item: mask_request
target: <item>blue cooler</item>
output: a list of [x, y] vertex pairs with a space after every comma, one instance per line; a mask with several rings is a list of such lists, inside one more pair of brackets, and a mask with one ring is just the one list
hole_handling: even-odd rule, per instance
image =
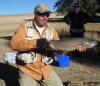
[[70, 65], [70, 63], [69, 56], [65, 55], [61, 55], [56, 52], [55, 51], [55, 55], [58, 57], [59, 67], [69, 67]]

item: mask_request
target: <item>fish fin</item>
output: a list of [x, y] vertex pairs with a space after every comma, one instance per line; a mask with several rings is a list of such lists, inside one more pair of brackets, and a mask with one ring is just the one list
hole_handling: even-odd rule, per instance
[[64, 55], [73, 56], [73, 51], [68, 52], [66, 51], [55, 51], [59, 54]]
[[64, 55], [73, 56], [74, 55], [73, 51], [68, 52], [66, 51], [57, 51], [58, 54]]
[[61, 54], [63, 55], [66, 55], [67, 51], [65, 51]]
[[66, 55], [71, 56], [73, 56], [73, 52], [67, 52]]
[[56, 51], [57, 53], [62, 55], [64, 51]]

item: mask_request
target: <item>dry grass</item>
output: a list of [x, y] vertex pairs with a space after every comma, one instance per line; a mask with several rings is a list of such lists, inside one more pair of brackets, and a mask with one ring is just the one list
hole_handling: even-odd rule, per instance
[[[85, 58], [70, 58], [70, 67], [62, 68], [61, 68], [57, 66], [52, 66], [52, 67], [57, 73], [60, 77], [63, 82], [67, 81], [68, 80], [74, 82], [100, 82], [100, 64], [95, 63], [95, 62]], [[7, 52], [12, 51], [9, 45], [9, 42], [11, 37], [14, 33], [17, 27], [22, 23], [23, 23], [24, 20], [33, 18], [33, 16], [31, 15], [23, 15], [19, 16], [0, 16], [0, 64], [1, 66], [3, 62], [4, 64], [3, 57], [4, 59], [4, 54]], [[65, 35], [67, 35], [65, 34], [69, 32], [69, 26], [68, 26], [63, 22], [49, 22], [49, 24], [50, 24], [55, 28], [56, 28], [59, 33], [60, 34]], [[98, 23], [90, 23], [85, 25], [87, 31], [100, 31], [100, 24]], [[0, 80], [1, 78], [0, 82], [0, 86], [5, 86], [4, 78], [1, 77], [2, 75], [0, 75]], [[50, 18], [60, 18], [58, 17], [62, 18], [64, 16], [56, 16], [56, 14], [52, 14]], [[92, 36], [96, 34], [94, 34], [91, 33], [90, 37], [92, 37]], [[99, 34], [97, 34], [99, 37], [95, 37], [96, 38], [100, 39], [100, 38], [98, 38], [100, 37]], [[86, 34], [87, 37], [89, 37], [89, 34]], [[14, 67], [16, 67], [16, 65], [11, 65]], [[80, 86], [82, 85], [78, 85], [76, 86]], [[9, 70], [6, 71], [10, 72]], [[85, 86], [84, 84], [83, 86]], [[0, 73], [1, 74], [1, 71]]]

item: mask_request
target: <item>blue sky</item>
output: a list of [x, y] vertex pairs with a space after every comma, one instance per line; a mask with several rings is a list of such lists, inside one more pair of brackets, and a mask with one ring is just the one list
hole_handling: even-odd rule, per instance
[[11, 14], [20, 14], [29, 13], [33, 13], [34, 11], [34, 7], [39, 3], [46, 3], [49, 7], [51, 11], [55, 11], [54, 6], [55, 2], [57, 2], [57, 0], [0, 0], [0, 15]]

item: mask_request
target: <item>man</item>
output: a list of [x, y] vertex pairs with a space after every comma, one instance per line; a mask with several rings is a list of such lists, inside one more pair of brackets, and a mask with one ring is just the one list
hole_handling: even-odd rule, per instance
[[73, 11], [68, 13], [64, 18], [64, 20], [69, 26], [70, 24], [70, 36], [73, 37], [84, 37], [84, 31], [85, 33], [84, 24], [86, 24], [90, 19], [89, 15], [88, 15], [82, 11], [80, 11], [80, 7], [79, 3], [75, 3], [74, 6], [74, 10]]
[[[52, 27], [48, 24], [47, 23], [49, 17], [51, 12], [46, 4], [42, 3], [40, 3], [35, 7], [34, 14], [34, 19], [29, 21], [27, 21], [18, 28], [14, 36], [12, 37], [11, 44], [13, 50], [17, 50], [18, 52], [17, 59], [17, 64], [19, 71], [19, 82], [20, 86], [63, 86], [63, 85], [60, 79], [57, 74], [53, 71], [49, 65], [48, 60], [47, 62], [43, 60], [47, 57], [43, 54], [45, 54], [47, 48], [49, 47], [53, 48], [54, 46], [49, 44], [47, 40], [59, 40], [59, 37], [57, 31]], [[23, 58], [27, 58], [26, 57], [30, 58], [31, 56], [33, 60], [33, 62], [27, 64], [25, 60], [24, 59], [20, 59]], [[78, 46], [77, 49], [81, 51], [84, 51], [85, 49], [85, 47], [83, 46]], [[20, 58], [18, 60], [19, 56]], [[49, 53], [48, 51], [47, 53]], [[50, 57], [49, 55], [48, 57]]]

